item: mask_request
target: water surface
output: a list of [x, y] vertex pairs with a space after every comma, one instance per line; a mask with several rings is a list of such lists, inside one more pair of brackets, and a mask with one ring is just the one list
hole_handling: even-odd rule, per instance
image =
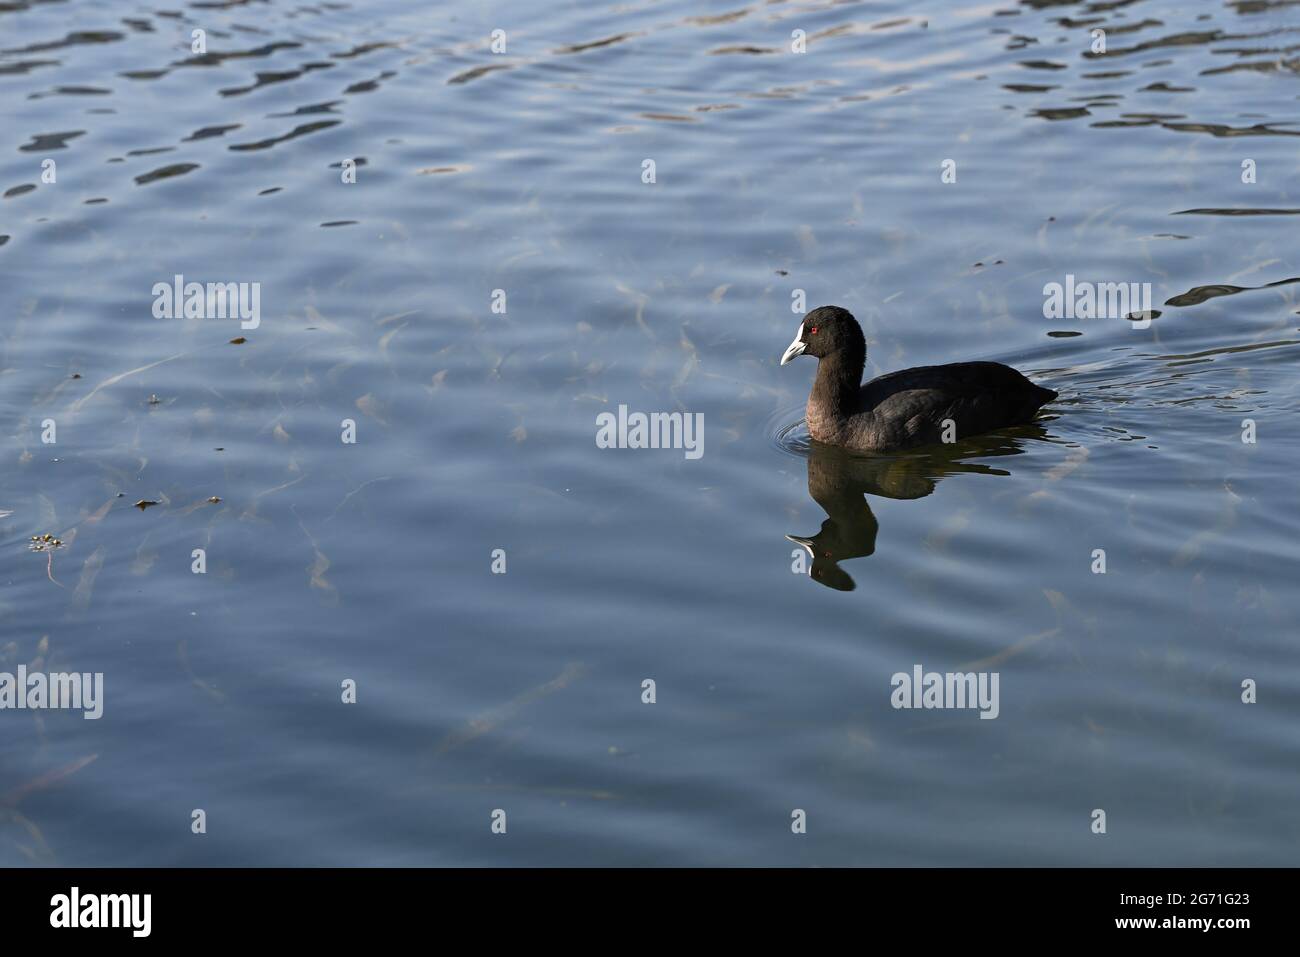
[[[0, 5], [0, 458], [0, 666], [105, 673], [105, 716], [0, 711], [0, 863], [87, 865], [812, 865], [1295, 864], [1298, 839], [1297, 412], [1300, 21], [1288, 3], [693, 3], [197, 3], [173, 7], [18, 0]], [[1007, 362], [1062, 393], [1036, 425], [941, 450], [863, 461], [811, 446], [800, 422], [814, 363], [780, 366], [798, 292], [854, 311], [870, 339], [868, 373], [973, 358]], [[890, 676], [915, 666], [1000, 673], [1001, 715], [892, 709]], [[152, 287], [174, 277], [261, 284], [261, 324], [154, 318]], [[1044, 319], [1043, 286], [1067, 279], [1152, 284], [1155, 321]], [[705, 451], [597, 449], [595, 418], [618, 408], [704, 414]], [[27, 547], [46, 532], [65, 543], [51, 555]], [[1094, 808], [1107, 811], [1108, 834], [1090, 833]], [[808, 834], [791, 834], [793, 809], [807, 811]], [[1258, 681], [1258, 704], [1241, 703], [1244, 679]], [[207, 834], [190, 833], [193, 809], [207, 811]]]

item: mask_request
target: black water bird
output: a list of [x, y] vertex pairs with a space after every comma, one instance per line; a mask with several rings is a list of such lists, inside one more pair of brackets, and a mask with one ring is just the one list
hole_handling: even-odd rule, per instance
[[889, 373], [861, 384], [866, 356], [866, 341], [858, 322], [846, 309], [824, 305], [807, 314], [781, 360], [782, 365], [803, 354], [820, 360], [805, 412], [809, 431], [816, 441], [860, 451], [891, 452], [937, 443], [950, 444], [956, 440], [1032, 421], [1040, 407], [1058, 396], [1055, 391], [1035, 385], [1016, 370], [1002, 364], [983, 361], [919, 367]]

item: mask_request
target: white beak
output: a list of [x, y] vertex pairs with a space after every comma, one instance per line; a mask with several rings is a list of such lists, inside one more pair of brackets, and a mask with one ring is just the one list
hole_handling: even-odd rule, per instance
[[803, 328], [802, 323], [797, 332], [794, 340], [786, 350], [780, 362], [780, 365], [785, 365], [794, 358], [804, 353], [807, 346], [801, 339]]

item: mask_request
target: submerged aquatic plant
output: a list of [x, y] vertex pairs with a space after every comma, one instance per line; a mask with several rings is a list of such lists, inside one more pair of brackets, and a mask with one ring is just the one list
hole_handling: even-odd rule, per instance
[[30, 551], [47, 553], [47, 575], [50, 581], [61, 587], [66, 587], [52, 577], [52, 557], [55, 550], [64, 546], [64, 542], [47, 533], [40, 536], [32, 536], [28, 547]]

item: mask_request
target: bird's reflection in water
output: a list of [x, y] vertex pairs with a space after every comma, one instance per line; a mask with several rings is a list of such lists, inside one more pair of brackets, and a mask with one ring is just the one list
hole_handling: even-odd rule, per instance
[[1008, 476], [1009, 472], [982, 462], [965, 460], [1021, 454], [1026, 440], [1046, 438], [1046, 430], [1036, 423], [1014, 429], [973, 438], [951, 445], [931, 446], [903, 454], [872, 456], [854, 453], [812, 441], [808, 459], [808, 492], [828, 515], [819, 532], [811, 537], [787, 535], [787, 539], [806, 548], [812, 557], [811, 578], [841, 592], [855, 589], [855, 581], [838, 563], [873, 554], [879, 525], [864, 495], [875, 495], [895, 499], [916, 499], [931, 495], [940, 479], [958, 473]]

